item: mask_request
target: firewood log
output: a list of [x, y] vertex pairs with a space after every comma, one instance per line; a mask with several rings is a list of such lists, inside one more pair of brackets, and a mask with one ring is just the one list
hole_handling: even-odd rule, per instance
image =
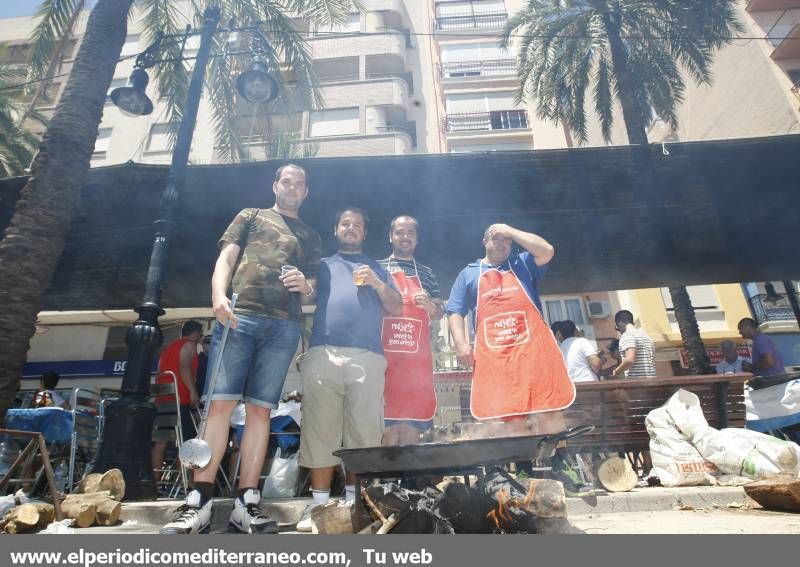
[[616, 455], [603, 460], [597, 467], [596, 475], [601, 485], [607, 490], [611, 492], [626, 492], [632, 490], [637, 484], [638, 478], [629, 461]]
[[354, 533], [352, 519], [352, 513], [353, 509], [349, 506], [340, 506], [338, 502], [332, 502], [314, 511], [310, 514], [313, 521], [313, 533], [345, 535]]
[[38, 528], [43, 528], [54, 521], [55, 512], [53, 504], [45, 502], [32, 502], [28, 504], [36, 506], [39, 516]]
[[119, 469], [111, 469], [103, 474], [99, 484], [99, 491], [109, 491], [114, 500], [120, 501], [124, 498], [125, 490], [125, 482], [122, 473]]
[[76, 493], [92, 493], [100, 491], [100, 482], [104, 475], [100, 473], [92, 473], [85, 476], [80, 482]]
[[15, 534], [33, 531], [38, 526], [40, 519], [40, 513], [38, 507], [32, 503], [26, 503], [14, 508], [5, 515], [0, 524], [4, 532], [10, 534]]
[[539, 518], [566, 518], [567, 514], [565, 490], [562, 483], [551, 479], [529, 479], [529, 491], [524, 500], [529, 510]]
[[800, 512], [800, 479], [795, 477], [783, 476], [761, 480], [744, 485], [744, 491], [751, 498], [767, 509]]
[[114, 525], [119, 521], [122, 506], [120, 502], [112, 499], [106, 499], [96, 504], [96, 524], [102, 526], [109, 526]]
[[95, 503], [90, 503], [73, 500], [69, 501], [65, 500], [61, 505], [62, 511], [66, 518], [70, 518], [75, 520], [75, 527], [83, 528], [92, 526], [95, 522], [97, 511], [97, 507]]

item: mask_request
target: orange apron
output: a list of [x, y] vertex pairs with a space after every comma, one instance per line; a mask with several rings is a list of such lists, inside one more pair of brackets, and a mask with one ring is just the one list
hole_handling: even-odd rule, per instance
[[553, 335], [537, 308], [512, 270], [504, 272], [491, 268], [484, 272], [482, 262], [477, 293], [475, 363], [472, 382], [471, 412], [476, 419], [489, 419], [559, 410], [570, 406], [575, 398], [575, 388], [569, 377], [564, 360]]
[[401, 269], [391, 274], [395, 284], [403, 299], [403, 311], [400, 317], [384, 317], [381, 336], [387, 365], [384, 392], [384, 417], [388, 419], [426, 421], [433, 419], [436, 411], [436, 398], [433, 381], [433, 364], [431, 348], [430, 319], [426, 311], [414, 303], [414, 295], [423, 291], [418, 274], [410, 277]]

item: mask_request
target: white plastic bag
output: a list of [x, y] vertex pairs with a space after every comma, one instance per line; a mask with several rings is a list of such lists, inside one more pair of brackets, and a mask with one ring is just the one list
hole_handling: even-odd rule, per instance
[[662, 485], [668, 487], [706, 485], [715, 484], [715, 477], [718, 473], [717, 468], [700, 454], [681, 431], [676, 419], [697, 421], [696, 411], [700, 411], [700, 419], [704, 419], [699, 407], [693, 408], [680, 393], [691, 394], [683, 390], [679, 390], [661, 407], [651, 411], [646, 417], [645, 424], [650, 437], [650, 449], [654, 475], [658, 477]]
[[269, 473], [265, 480], [261, 495], [266, 498], [287, 497], [294, 497], [295, 495], [298, 473], [298, 451], [285, 458], [283, 457], [281, 448], [279, 447], [276, 452], [271, 464]]
[[683, 486], [695, 484], [713, 484], [720, 475], [729, 475], [719, 481], [741, 483], [741, 478], [735, 480], [730, 476], [760, 479], [782, 474], [800, 476], [800, 446], [794, 443], [780, 440], [768, 435], [748, 430], [731, 428], [718, 430], [709, 426], [703, 415], [699, 399], [694, 393], [679, 389], [661, 408], [651, 411], [645, 421], [651, 438], [650, 445], [654, 471], [665, 486]]

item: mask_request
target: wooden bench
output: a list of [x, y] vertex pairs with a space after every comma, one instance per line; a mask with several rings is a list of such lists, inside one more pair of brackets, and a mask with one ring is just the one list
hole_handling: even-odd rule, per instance
[[[576, 400], [565, 412], [568, 426], [588, 424], [596, 426], [593, 432], [568, 441], [567, 447], [572, 452], [608, 451], [613, 452], [643, 451], [649, 449], [649, 437], [645, 425], [645, 418], [650, 411], [663, 405], [674, 392], [681, 388], [695, 393], [700, 399], [705, 417], [713, 428], [745, 427], [745, 414], [743, 384], [752, 374], [686, 376], [639, 379], [616, 379], [576, 384]], [[469, 402], [471, 374], [467, 372], [436, 372], [435, 381], [441, 409], [456, 410], [460, 412], [448, 411], [448, 417], [457, 421], [471, 421]]]
[[590, 452], [594, 450], [623, 451], [639, 451], [649, 449], [649, 437], [645, 425], [645, 418], [650, 411], [663, 405], [674, 392], [681, 388], [693, 392], [699, 397], [704, 414], [709, 424], [714, 428], [745, 427], [745, 413], [743, 383], [753, 376], [749, 374], [668, 377], [643, 379], [617, 379], [576, 384], [576, 401], [565, 411], [568, 425], [592, 424], [596, 426], [593, 432], [569, 441], [568, 448], [572, 452]]

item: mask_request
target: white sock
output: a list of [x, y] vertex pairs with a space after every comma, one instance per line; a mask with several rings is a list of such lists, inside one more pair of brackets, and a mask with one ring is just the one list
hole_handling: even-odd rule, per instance
[[345, 488], [345, 502], [354, 502], [355, 500], [355, 485], [346, 485]]
[[330, 498], [330, 490], [316, 490], [312, 489], [311, 491], [314, 504], [317, 505], [323, 505], [327, 504]]

